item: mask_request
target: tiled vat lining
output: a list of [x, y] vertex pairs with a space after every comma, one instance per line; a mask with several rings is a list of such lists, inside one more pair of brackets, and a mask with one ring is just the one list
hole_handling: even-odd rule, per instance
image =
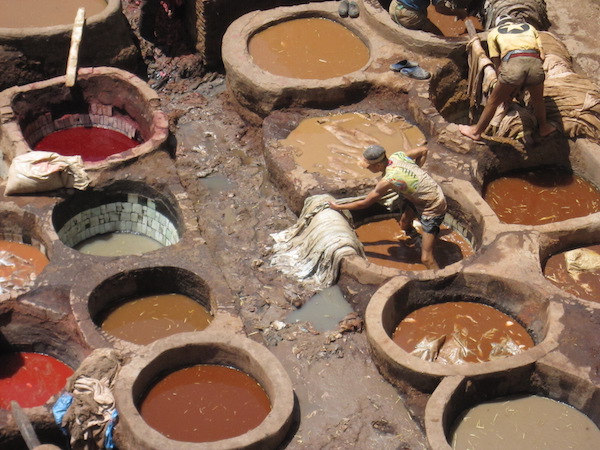
[[44, 137], [56, 131], [62, 130], [75, 127], [95, 127], [113, 130], [121, 133], [132, 139], [140, 141], [140, 131], [135, 123], [131, 118], [121, 115], [113, 115], [113, 107], [110, 105], [104, 105], [92, 102], [89, 106], [90, 114], [67, 114], [58, 119], [53, 120], [51, 114], [47, 113], [40, 116], [23, 130], [23, 134], [26, 140], [32, 147]]
[[444, 225], [448, 226], [451, 230], [455, 231], [468, 241], [472, 248], [475, 249], [476, 247], [475, 237], [473, 233], [460, 222], [456, 219], [450, 214], [446, 213], [443, 223]]
[[108, 203], [85, 210], [70, 218], [58, 232], [60, 239], [68, 246], [72, 247], [85, 240], [94, 236], [117, 231], [124, 232], [138, 233], [156, 240], [165, 246], [173, 245], [179, 241], [179, 234], [175, 225], [169, 218], [159, 211], [155, 201], [137, 194], [127, 194], [127, 201], [119, 201]]
[[46, 247], [42, 242], [36, 239], [29, 235], [23, 235], [11, 233], [3, 233], [0, 229], [0, 240], [2, 240], [30, 245], [38, 249], [43, 254], [47, 256]]

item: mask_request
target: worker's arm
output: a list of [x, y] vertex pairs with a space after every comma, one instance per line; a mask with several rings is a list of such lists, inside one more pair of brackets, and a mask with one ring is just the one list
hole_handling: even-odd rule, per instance
[[337, 211], [344, 210], [356, 210], [365, 209], [376, 203], [379, 200], [392, 189], [391, 183], [383, 179], [378, 182], [376, 186], [364, 199], [344, 204], [339, 204], [335, 202], [331, 201], [329, 203], [331, 208]]
[[405, 154], [415, 161], [420, 168], [425, 162], [426, 157], [428, 149], [425, 145], [420, 147], [415, 147], [411, 149], [406, 151]]
[[492, 61], [497, 72], [499, 69], [502, 61], [501, 58], [498, 56], [496, 56], [491, 58]]

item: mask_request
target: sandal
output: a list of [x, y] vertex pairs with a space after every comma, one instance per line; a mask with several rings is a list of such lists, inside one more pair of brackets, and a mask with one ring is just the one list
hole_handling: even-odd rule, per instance
[[390, 69], [393, 71], [399, 72], [404, 68], [418, 67], [418, 63], [410, 61], [406, 59], [405, 59], [393, 64], [390, 65]]
[[418, 66], [414, 67], [406, 67], [401, 69], [400, 72], [401, 73], [412, 78], [420, 80], [425, 80], [430, 78], [430, 73], [424, 69]]

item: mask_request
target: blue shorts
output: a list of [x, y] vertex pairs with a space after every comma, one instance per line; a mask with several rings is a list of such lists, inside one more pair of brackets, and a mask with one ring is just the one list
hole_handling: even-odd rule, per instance
[[422, 226], [423, 231], [427, 233], [437, 235], [440, 231], [440, 226], [441, 226], [446, 215], [442, 215], [438, 216], [426, 218], [421, 217], [420, 222]]

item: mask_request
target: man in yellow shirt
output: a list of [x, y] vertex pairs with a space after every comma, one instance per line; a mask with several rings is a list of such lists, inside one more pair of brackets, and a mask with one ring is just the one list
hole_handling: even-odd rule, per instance
[[543, 93], [545, 74], [542, 66], [544, 57], [543, 49], [536, 29], [528, 23], [518, 23], [509, 16], [500, 16], [496, 21], [496, 27], [490, 31], [487, 41], [490, 57], [498, 72], [498, 80], [476, 125], [459, 125], [459, 131], [464, 135], [475, 140], [479, 140], [495, 114], [497, 107], [506, 102], [510, 101], [518, 89], [525, 86], [530, 94], [535, 116], [538, 123], [540, 136], [545, 137], [557, 129], [547, 122]]

